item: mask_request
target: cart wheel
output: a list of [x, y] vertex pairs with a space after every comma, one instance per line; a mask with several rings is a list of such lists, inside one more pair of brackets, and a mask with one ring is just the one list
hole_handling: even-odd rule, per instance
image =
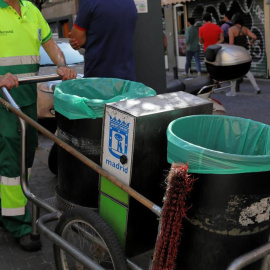
[[48, 165], [49, 169], [53, 174], [57, 175], [58, 173], [58, 160], [57, 149], [57, 145], [55, 142], [50, 150], [48, 158]]
[[[125, 254], [114, 232], [111, 228], [98, 214], [90, 210], [72, 209], [67, 211], [62, 215], [58, 224], [55, 230], [56, 233], [73, 245], [103, 268], [109, 270], [128, 270]], [[56, 245], [54, 245], [54, 256], [56, 265], [58, 270], [87, 269], [70, 255], [61, 249]]]

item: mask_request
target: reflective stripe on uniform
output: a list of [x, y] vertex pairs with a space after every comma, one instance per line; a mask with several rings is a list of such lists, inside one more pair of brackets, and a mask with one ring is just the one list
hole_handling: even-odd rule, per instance
[[25, 213], [25, 207], [23, 206], [24, 207], [16, 208], [6, 208], [2, 207], [1, 209], [3, 217], [4, 216], [13, 216], [24, 215]]
[[0, 176], [0, 183], [7, 186], [13, 186], [20, 185], [20, 177], [8, 178], [10, 177]]
[[29, 56], [18, 56], [6, 57], [0, 58], [0, 66], [7, 66], [18, 65], [39, 64], [40, 60], [40, 56], [38, 55], [31, 55]]
[[[25, 206], [27, 202], [27, 199], [23, 193], [20, 183], [20, 177], [12, 177], [0, 176], [0, 188], [1, 208], [1, 212], [3, 216], [11, 216], [24, 215], [25, 213]], [[30, 177], [31, 169], [30, 167], [28, 170], [28, 178]]]

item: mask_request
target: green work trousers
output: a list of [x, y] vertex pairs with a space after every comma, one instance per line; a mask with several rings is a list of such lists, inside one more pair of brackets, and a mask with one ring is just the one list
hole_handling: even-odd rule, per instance
[[[0, 110], [0, 176], [8, 178], [18, 178], [20, 175], [20, 164], [21, 154], [20, 139], [21, 141], [20, 125], [16, 115], [5, 108], [1, 107]], [[0, 221], [4, 226], [6, 230], [7, 230], [13, 234], [15, 238], [19, 238], [22, 236], [31, 232], [31, 217], [30, 212], [26, 210], [24, 215], [7, 215], [3, 216], [1, 211]], [[9, 187], [14, 188], [8, 184], [4, 187], [2, 182], [0, 187], [1, 197], [1, 207], [5, 207], [2, 205], [7, 205], [12, 208], [13, 201], [16, 206], [20, 205], [23, 207], [27, 201], [21, 191], [19, 195], [13, 193], [8, 190]], [[35, 150], [37, 146], [37, 130], [27, 124], [27, 162], [28, 168], [31, 168], [34, 160]], [[20, 108], [24, 113], [36, 121], [37, 119], [37, 109], [36, 104], [32, 104], [32, 105]], [[5, 200], [9, 201], [6, 204]]]

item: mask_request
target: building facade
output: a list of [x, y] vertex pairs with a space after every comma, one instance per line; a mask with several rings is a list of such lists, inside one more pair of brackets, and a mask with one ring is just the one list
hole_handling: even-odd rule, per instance
[[[169, 34], [168, 46], [171, 50], [168, 49], [169, 67], [171, 69], [170, 63], [177, 65], [178, 69], [183, 69], [185, 59], [183, 56], [182, 48], [185, 41], [185, 35], [186, 21], [188, 17], [194, 17], [197, 25], [202, 25], [202, 14], [208, 11], [212, 16], [212, 21], [217, 24], [224, 16], [225, 11], [230, 11], [234, 14], [239, 12], [244, 14], [246, 26], [250, 28], [257, 36], [257, 39], [254, 45], [249, 49], [252, 57], [252, 63], [251, 70], [256, 77], [269, 78], [269, 71], [270, 63], [269, 59], [270, 53], [270, 28], [269, 15], [270, 5], [268, 0], [207, 0], [199, 0], [191, 1], [179, 0], [177, 5], [167, 5], [163, 6], [165, 15], [168, 18], [165, 18], [166, 24], [173, 25], [173, 35]], [[166, 27], [166, 33], [172, 33], [171, 27]], [[176, 54], [176, 61], [172, 61], [173, 59], [169, 54], [174, 55]], [[202, 50], [201, 58], [202, 63], [204, 55]]]
[[42, 13], [49, 24], [51, 28], [54, 35], [54, 36], [59, 37], [63, 37], [67, 38], [77, 14], [78, 8], [78, 4], [79, 0], [49, 0], [49, 1], [45, 3], [42, 7]]
[[[192, 0], [188, 1], [184, 0], [162, 0], [165, 19], [165, 32], [167, 36], [168, 44], [167, 52], [168, 54], [168, 67], [170, 70], [177, 65], [178, 69], [183, 69], [185, 58], [181, 53], [181, 47], [185, 39], [185, 35], [186, 21], [188, 17], [194, 17], [197, 24], [202, 23], [202, 13], [207, 12], [212, 13], [213, 22], [219, 22], [227, 9], [233, 13], [242, 12], [245, 16], [245, 20], [246, 26], [250, 28], [258, 37], [254, 45], [249, 49], [252, 56], [252, 63], [251, 70], [256, 77], [269, 78], [270, 74], [270, 23], [269, 19], [270, 15], [270, 5], [268, 0]], [[43, 5], [42, 13], [50, 25], [55, 36], [62, 37], [67, 37], [75, 19], [77, 13], [79, 0], [48, 0], [50, 1]], [[181, 29], [176, 30], [179, 25]], [[203, 52], [200, 57], [203, 58]]]

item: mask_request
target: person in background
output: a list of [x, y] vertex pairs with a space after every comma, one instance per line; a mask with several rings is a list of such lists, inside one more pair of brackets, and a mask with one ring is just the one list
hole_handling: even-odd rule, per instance
[[[57, 73], [62, 76], [63, 80], [76, 78], [76, 72], [68, 67], [66, 65], [64, 56], [60, 49], [52, 39], [52, 34], [49, 26], [38, 9], [30, 1], [18, 0], [0, 0], [0, 42], [0, 87], [6, 87], [10, 92], [12, 96], [23, 112], [33, 119], [37, 121], [37, 88], [36, 84], [18, 85], [18, 77], [26, 77], [37, 75], [39, 67], [39, 51], [41, 44], [54, 63], [58, 66]], [[30, 251], [35, 251], [41, 249], [41, 243], [39, 239], [34, 239], [31, 234], [32, 227], [31, 226], [32, 220], [31, 215], [26, 206], [27, 200], [22, 191], [20, 184], [20, 141], [21, 135], [19, 129], [19, 124], [16, 115], [7, 110], [4, 106], [0, 105], [0, 200], [1, 204], [0, 217], [0, 224], [15, 237], [23, 250]], [[37, 130], [29, 125], [27, 130], [28, 176], [29, 177], [34, 158], [37, 141]]]
[[90, 1], [86, 0], [80, 0], [79, 5], [78, 13], [70, 34], [70, 45], [76, 50], [84, 46], [85, 50], [85, 66], [84, 77], [108, 77], [136, 81], [133, 50], [134, 48], [134, 36], [136, 23], [138, 15], [134, 0], [116, 0], [106, 1], [94, 0]]
[[233, 24], [231, 20], [232, 16], [230, 12], [228, 10], [226, 13], [225, 11], [224, 18], [224, 22], [221, 26], [221, 28], [223, 32], [224, 39], [224, 43], [229, 43], [229, 36], [228, 32], [229, 28], [233, 26]]
[[211, 14], [207, 13], [205, 13], [202, 18], [203, 20], [204, 25], [203, 26], [199, 28], [199, 40], [202, 45], [203, 43], [203, 47], [204, 51], [206, 50], [208, 46], [215, 44], [220, 44], [224, 42], [223, 32], [219, 26], [213, 23], [212, 22]]
[[188, 76], [190, 67], [191, 67], [191, 63], [192, 57], [194, 57], [197, 69], [197, 75], [201, 77], [201, 68], [199, 56], [200, 49], [199, 40], [199, 31], [198, 27], [194, 26], [195, 20], [194, 18], [188, 18], [187, 23], [188, 27], [186, 30], [186, 43], [185, 47], [186, 51], [186, 57], [185, 72], [181, 74], [186, 77]]
[[[237, 45], [243, 47], [248, 50], [249, 46], [249, 45], [253, 45], [255, 40], [257, 39], [257, 37], [253, 32], [252, 34], [251, 30], [244, 26], [244, 22], [242, 14], [239, 13], [234, 15], [232, 19], [234, 26], [229, 29], [229, 44], [233, 45]], [[253, 87], [256, 94], [260, 94], [261, 92], [260, 88], [256, 82], [256, 81], [252, 73], [249, 71], [246, 75], [250, 81]], [[236, 84], [234, 83], [231, 88], [231, 91], [226, 94], [228, 96], [235, 96], [236, 94]], [[247, 38], [248, 37], [252, 40], [249, 42]]]
[[[228, 12], [225, 12], [223, 22], [224, 20], [224, 24], [221, 26], [222, 32], [223, 30], [224, 42], [225, 44], [229, 44], [229, 27], [230, 29], [233, 25], [231, 18], [232, 18], [232, 13], [230, 11], [226, 11]], [[243, 78], [238, 78], [240, 79], [236, 80], [236, 84], [235, 86], [236, 92], [239, 92], [240, 90], [240, 84], [243, 80]]]

